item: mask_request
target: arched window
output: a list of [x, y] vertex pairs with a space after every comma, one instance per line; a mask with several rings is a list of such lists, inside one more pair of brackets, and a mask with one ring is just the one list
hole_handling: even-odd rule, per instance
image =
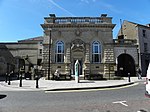
[[62, 41], [58, 41], [56, 44], [55, 56], [55, 60], [56, 62], [60, 62], [60, 63], [64, 62], [64, 43]]
[[98, 41], [94, 41], [92, 45], [92, 62], [96, 63], [100, 63], [101, 61], [101, 46], [99, 42]]

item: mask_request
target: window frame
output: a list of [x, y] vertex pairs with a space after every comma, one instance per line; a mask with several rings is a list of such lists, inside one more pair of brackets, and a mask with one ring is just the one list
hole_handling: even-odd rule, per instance
[[[101, 43], [99, 41], [95, 41], [92, 43], [92, 63], [101, 63], [101, 56], [102, 56], [102, 46], [101, 46]], [[98, 59], [95, 58], [97, 57]], [[96, 56], [97, 54], [98, 56]], [[97, 61], [97, 60], [99, 60]], [[96, 56], [96, 57], [95, 56]]]
[[146, 30], [144, 28], [142, 31], [142, 36], [146, 38]]
[[55, 47], [55, 62], [58, 63], [64, 63], [64, 42], [62, 41], [57, 41]]

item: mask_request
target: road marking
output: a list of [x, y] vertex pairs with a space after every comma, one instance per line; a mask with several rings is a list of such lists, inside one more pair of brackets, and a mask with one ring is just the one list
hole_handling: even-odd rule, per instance
[[125, 106], [129, 106], [126, 104], [126, 101], [117, 101], [112, 103], [116, 104], [118, 103], [121, 104]]
[[136, 112], [148, 112], [147, 108], [145, 111], [145, 109], [141, 109]]
[[114, 90], [121, 89], [134, 86], [138, 85], [140, 83], [134, 83], [134, 84], [120, 87], [110, 88], [105, 88], [91, 89], [77, 90], [67, 90], [53, 91], [45, 91], [45, 93], [56, 93], [69, 92], [81, 92], [94, 91], [99, 91], [110, 90]]

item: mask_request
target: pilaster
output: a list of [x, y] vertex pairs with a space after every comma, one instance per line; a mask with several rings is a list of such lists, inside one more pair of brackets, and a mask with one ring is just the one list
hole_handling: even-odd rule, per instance
[[[51, 76], [51, 65], [52, 63], [51, 58], [52, 60], [51, 55], [51, 48], [49, 51], [49, 44], [44, 44], [43, 47], [44, 45], [43, 50], [43, 66], [45, 77], [48, 77], [48, 74], [50, 71], [50, 78]], [[49, 72], [48, 71], [49, 69]]]
[[115, 74], [114, 68], [115, 70], [114, 63], [114, 49], [110, 47], [106, 47], [104, 50], [104, 77], [109, 78], [114, 76]]

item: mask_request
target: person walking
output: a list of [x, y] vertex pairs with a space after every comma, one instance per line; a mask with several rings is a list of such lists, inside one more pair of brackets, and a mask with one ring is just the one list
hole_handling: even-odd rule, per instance
[[58, 69], [57, 69], [54, 74], [54, 79], [57, 79], [58, 80], [60, 76], [59, 77], [60, 73]]
[[138, 79], [142, 79], [142, 73], [140, 68], [138, 68], [137, 75], [138, 75]]

